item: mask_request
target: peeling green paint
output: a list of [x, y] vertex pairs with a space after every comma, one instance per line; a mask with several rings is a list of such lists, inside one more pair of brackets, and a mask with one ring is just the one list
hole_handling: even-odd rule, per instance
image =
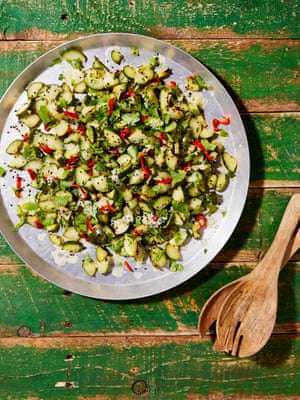
[[[206, 65], [221, 80], [236, 102], [243, 109], [243, 102], [264, 100], [267, 103], [277, 103], [292, 102], [300, 104], [300, 72], [298, 66], [299, 51], [297, 46], [289, 48], [285, 45], [278, 47], [278, 43], [272, 47], [272, 42], [269, 42], [267, 47], [257, 44], [241, 50], [229, 48], [225, 43], [212, 46], [209, 42], [207, 46], [196, 49], [188, 48], [190, 53]], [[3, 94], [6, 89], [12, 81], [25, 67], [36, 59], [43, 51], [23, 51], [18, 53], [12, 52], [0, 53], [0, 62], [2, 66], [0, 73], [0, 94]]]
[[[18, 345], [1, 348], [1, 360], [11, 360], [8, 364], [0, 363], [0, 395], [2, 400], [41, 399], [47, 400], [95, 398], [112, 399], [130, 399], [145, 398], [149, 400], [169, 399], [178, 400], [210, 396], [217, 391], [224, 396], [250, 397], [256, 396], [260, 398], [281, 394], [288, 397], [294, 397], [300, 394], [300, 382], [299, 377], [300, 365], [299, 358], [290, 358], [289, 353], [297, 354], [300, 350], [300, 341], [287, 336], [282, 339], [280, 348], [276, 339], [272, 339], [263, 350], [251, 359], [246, 357], [242, 363], [227, 355], [215, 353], [211, 350], [212, 345], [210, 341], [198, 342], [186, 340], [186, 342], [177, 343], [170, 338], [168, 342], [140, 346], [133, 341], [129, 347], [120, 339], [120, 347], [116, 348], [112, 345], [99, 345], [95, 339], [95, 346], [86, 348], [84, 338], [80, 346], [65, 343], [65, 348], [45, 348], [25, 347]], [[144, 387], [144, 393], [138, 393], [137, 387]], [[73, 357], [68, 362], [68, 354]]]
[[296, 113], [291, 115], [261, 114], [253, 114], [243, 115], [243, 120], [246, 128], [250, 151], [251, 169], [251, 181], [274, 180], [299, 181], [299, 174], [300, 158], [298, 149], [300, 148], [300, 138], [299, 134], [300, 126], [300, 117]]
[[198, 1], [194, 0], [187, 2], [183, 0], [154, 1], [150, 2], [121, 0], [115, 1], [104, 0], [97, 2], [90, 0], [79, 0], [75, 2], [71, 0], [66, 0], [58, 5], [57, 1], [51, 0], [45, 2], [41, 0], [36, 1], [33, 8], [30, 2], [22, 0], [17, 2], [0, 0], [1, 16], [0, 31], [4, 31], [8, 34], [12, 32], [20, 32], [31, 28], [48, 29], [53, 32], [60, 33], [95, 33], [116, 31], [140, 33], [144, 34], [156, 27], [156, 29], [170, 27], [178, 29], [196, 29], [203, 32], [211, 30], [227, 29], [238, 35], [250, 35], [257, 34], [270, 35], [274, 34], [294, 38], [299, 38], [299, 24], [300, 6], [298, 1], [292, 0], [267, 0], [263, 2], [259, 0], [244, 1], [240, 0], [229, 1], [215, 0]]
[[233, 97], [238, 103], [249, 100], [257, 99], [264, 99], [275, 102], [294, 101], [300, 105], [300, 72], [298, 67], [299, 57], [299, 50], [297, 46], [290, 48], [284, 45], [280, 46], [272, 46], [271, 42], [268, 47], [259, 44], [251, 45], [245, 49], [239, 50], [236, 48], [232, 49], [223, 44], [210, 48], [210, 45], [194, 51], [190, 48], [190, 53], [205, 64], [223, 83]]
[[[250, 271], [251, 265], [233, 265], [228, 268], [222, 263], [212, 263], [195, 277], [179, 287], [162, 294], [147, 299], [125, 302], [114, 302], [95, 300], [76, 295], [69, 295], [59, 288], [32, 273], [30, 269], [22, 266], [17, 267], [5, 268], [0, 275], [0, 313], [1, 317], [0, 332], [5, 332], [5, 336], [15, 336], [20, 326], [27, 326], [31, 331], [33, 335], [46, 336], [59, 334], [79, 336], [83, 332], [97, 334], [109, 333], [119, 331], [130, 333], [142, 334], [146, 330], [150, 332], [175, 332], [181, 329], [196, 330], [197, 320], [201, 308], [207, 298], [224, 283], [234, 280]], [[233, 235], [223, 251], [246, 249], [265, 252], [270, 245], [290, 196], [286, 194], [281, 194], [271, 191], [264, 195], [257, 193], [250, 195], [241, 219]], [[300, 299], [292, 295], [294, 286], [298, 287], [300, 275], [296, 273], [298, 264], [292, 264], [284, 272], [280, 281], [280, 310], [278, 314], [278, 322], [283, 323], [292, 320], [299, 320], [300, 310]]]

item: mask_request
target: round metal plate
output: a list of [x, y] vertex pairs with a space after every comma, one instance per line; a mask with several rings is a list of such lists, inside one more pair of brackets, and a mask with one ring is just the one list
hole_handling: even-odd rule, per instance
[[[171, 79], [182, 85], [186, 77], [197, 72], [209, 85], [210, 89], [202, 92], [206, 100], [205, 115], [210, 126], [213, 118], [225, 115], [230, 116], [231, 122], [226, 129], [230, 135], [225, 139], [225, 147], [238, 157], [239, 164], [236, 175], [224, 193], [219, 211], [213, 215], [201, 241], [191, 241], [183, 251], [184, 270], [180, 272], [171, 272], [167, 269], [157, 270], [149, 264], [141, 265], [134, 265], [134, 272], [130, 272], [118, 265], [114, 266], [113, 272], [105, 276], [98, 274], [94, 277], [89, 277], [82, 271], [80, 255], [68, 256], [51, 245], [46, 233], [25, 225], [17, 232], [13, 229], [18, 220], [16, 213], [18, 201], [11, 188], [15, 185], [15, 171], [9, 171], [0, 181], [1, 196], [0, 209], [0, 229], [9, 244], [20, 257], [40, 275], [51, 282], [69, 291], [94, 298], [113, 300], [125, 300], [141, 298], [157, 294], [172, 288], [186, 281], [206, 266], [221, 250], [233, 232], [240, 218], [246, 199], [249, 181], [249, 152], [245, 130], [238, 112], [231, 98], [225, 89], [212, 73], [197, 60], [183, 51], [165, 42], [141, 35], [117, 33], [91, 35], [68, 42], [42, 55], [19, 75], [7, 90], [0, 103], [0, 164], [5, 167], [10, 157], [4, 152], [8, 144], [16, 137], [21, 137], [14, 110], [25, 101], [26, 95], [24, 89], [31, 80], [40, 80], [46, 83], [57, 83], [59, 75], [67, 65], [63, 64], [52, 64], [67, 47], [80, 47], [88, 57], [88, 62], [92, 63], [95, 54], [112, 68], [109, 55], [113, 48], [118, 48], [123, 53], [128, 64], [139, 65], [148, 62], [151, 56], [159, 54], [166, 64], [173, 72]], [[139, 47], [140, 53], [138, 57], [131, 55], [131, 46]]]

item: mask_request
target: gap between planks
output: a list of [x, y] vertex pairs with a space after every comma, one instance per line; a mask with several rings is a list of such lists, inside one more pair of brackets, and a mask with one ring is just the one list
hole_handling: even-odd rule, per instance
[[[74, 35], [70, 36], [53, 34], [48, 32], [49, 36], [43, 31], [36, 31], [35, 35], [31, 34], [21, 39], [17, 36], [14, 40], [12, 36], [9, 40], [5, 37], [0, 40], [0, 52], [16, 52], [20, 53], [20, 51], [35, 52], [42, 54], [72, 39], [89, 35]], [[295, 100], [285, 100], [279, 99], [268, 98], [264, 99], [248, 99], [243, 101], [243, 104], [236, 104], [241, 112], [256, 112], [257, 110], [262, 113], [280, 113], [299, 112], [300, 108], [299, 103]], [[239, 52], [246, 49], [255, 44], [271, 50], [284, 45], [287, 48], [294, 48], [299, 46], [300, 41], [295, 39], [288, 39], [283, 42], [281, 39], [257, 39], [241, 38], [239, 39], [223, 39], [222, 45], [227, 47], [232, 53]], [[198, 51], [204, 48], [214, 50], [216, 46], [220, 46], [220, 39], [216, 38], [212, 38], [208, 40], [203, 37], [198, 39], [190, 39], [180, 40], [176, 39], [170, 40], [164, 40], [171, 44], [182, 47], [187, 52], [191, 52]], [[39, 37], [39, 40], [32, 40], [32, 37]], [[43, 34], [45, 37], [43, 41]]]
[[[124, 333], [120, 332], [109, 334], [105, 334], [91, 335], [87, 334], [83, 335], [37, 336], [26, 337], [26, 338], [16, 336], [10, 337], [4, 337], [0, 338], [0, 344], [2, 348], [7, 347], [21, 346], [25, 347], [50, 348], [84, 348], [102, 346], [111, 346], [122, 349], [125, 345], [141, 347], [145, 346], [162, 345], [168, 343], [175, 343], [181, 345], [192, 343], [199, 343], [207, 342], [212, 340], [212, 336], [207, 335], [201, 340], [196, 331], [184, 333], [176, 333], [170, 332], [160, 333], [156, 335], [146, 331], [139, 334], [135, 333]], [[282, 329], [276, 332], [276, 325], [270, 340], [300, 340], [300, 328], [298, 323], [297, 331], [289, 332], [282, 332]]]
[[[218, 42], [228, 40], [246, 40], [254, 42], [258, 40], [275, 40], [287, 42], [288, 41], [297, 40], [299, 39], [278, 32], [274, 35], [264, 34], [263, 32], [259, 32], [259, 34], [239, 34], [235, 32], [230, 28], [223, 27], [207, 29], [191, 28], [188, 27], [179, 29], [175, 27], [165, 27], [160, 25], [149, 28], [145, 27], [145, 32], [139, 34], [146, 36], [154, 37], [160, 40], [169, 41], [196, 41], [200, 39], [207, 41], [212, 40], [217, 40]], [[112, 32], [100, 32], [95, 31], [77, 32], [57, 33], [50, 30], [33, 27], [19, 32], [15, 31], [9, 31], [8, 26], [0, 32], [0, 41], [36, 41], [36, 37], [41, 41], [49, 41], [70, 40], [85, 36], [97, 34], [114, 33]]]

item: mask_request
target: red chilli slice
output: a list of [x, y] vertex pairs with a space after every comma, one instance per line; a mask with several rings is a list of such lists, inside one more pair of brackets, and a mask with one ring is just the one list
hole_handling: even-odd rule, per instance
[[201, 229], [203, 229], [207, 227], [207, 219], [204, 215], [200, 214], [196, 216], [195, 219], [195, 220], [199, 222], [200, 224]]
[[79, 117], [78, 113], [69, 111], [67, 110], [66, 110], [63, 112], [64, 116], [68, 117], [68, 118], [77, 120]]
[[130, 272], [134, 272], [134, 270], [128, 261], [124, 261], [124, 265]]
[[217, 132], [221, 129], [219, 129], [219, 125], [229, 125], [230, 123], [230, 117], [226, 116], [223, 116], [222, 119], [220, 119], [214, 118], [212, 121], [213, 130], [216, 132]]

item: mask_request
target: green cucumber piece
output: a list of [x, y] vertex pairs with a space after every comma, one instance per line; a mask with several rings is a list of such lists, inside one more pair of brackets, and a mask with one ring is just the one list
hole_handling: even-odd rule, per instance
[[111, 58], [116, 64], [120, 64], [124, 59], [124, 55], [118, 50], [114, 49], [111, 52]]
[[64, 243], [62, 248], [63, 248], [64, 251], [71, 253], [78, 253], [82, 251], [83, 247], [84, 246], [80, 243], [75, 241], [68, 241]]
[[164, 268], [167, 264], [168, 260], [165, 251], [161, 248], [155, 245], [151, 247], [150, 252], [150, 258], [153, 265], [158, 268]]
[[45, 84], [41, 82], [34, 81], [28, 84], [26, 91], [27, 93], [27, 97], [30, 99], [35, 99], [39, 94], [42, 88], [44, 88]]
[[170, 204], [171, 200], [171, 196], [169, 196], [163, 195], [165, 196], [161, 196], [156, 199], [153, 204], [153, 208], [158, 211], [160, 211], [167, 207]]
[[79, 64], [84, 64], [87, 60], [86, 56], [85, 55], [80, 48], [74, 47], [73, 48], [69, 48], [64, 51], [63, 51], [61, 55], [64, 60], [70, 63], [77, 62], [81, 63]]
[[233, 173], [236, 171], [238, 163], [237, 157], [233, 156], [233, 155], [226, 151], [224, 151], [222, 155], [223, 160], [224, 164], [228, 171], [232, 172]]
[[84, 260], [83, 259], [82, 265], [83, 271], [89, 276], [95, 276], [97, 271], [97, 265], [98, 263], [96, 261], [88, 259]]
[[24, 141], [21, 139], [16, 139], [8, 145], [6, 149], [6, 153], [11, 155], [15, 155], [19, 153], [22, 149], [24, 145]]

